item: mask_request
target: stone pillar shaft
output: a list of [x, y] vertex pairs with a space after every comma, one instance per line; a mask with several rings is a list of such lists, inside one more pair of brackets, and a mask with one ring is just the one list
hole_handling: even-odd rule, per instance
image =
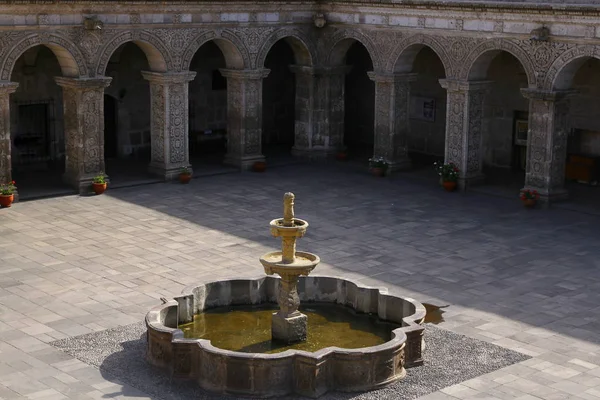
[[314, 115], [315, 111], [314, 109], [315, 95], [316, 90], [315, 85], [315, 69], [312, 67], [295, 65], [291, 65], [290, 69], [295, 75], [296, 82], [295, 99], [295, 135], [294, 146], [292, 150], [294, 155], [307, 156], [312, 156], [311, 152], [313, 141]]
[[270, 71], [266, 69], [254, 70], [242, 70], [220, 69], [221, 73], [227, 80], [227, 150], [226, 163], [248, 169], [255, 162], [264, 160], [262, 153], [262, 97], [263, 79], [267, 77]]
[[485, 96], [490, 86], [490, 81], [478, 81], [474, 82], [443, 79], [439, 82], [447, 91], [446, 143], [445, 162], [454, 163], [460, 170], [458, 185], [464, 191], [469, 185], [479, 183], [483, 180], [482, 166], [483, 162], [482, 135], [483, 123], [483, 108]]
[[374, 157], [382, 157], [388, 161], [388, 173], [398, 170], [410, 168], [410, 161], [408, 156], [407, 143], [409, 131], [409, 117], [410, 83], [416, 80], [417, 74], [389, 74], [373, 72], [368, 72], [369, 78], [375, 82], [375, 115], [374, 130], [375, 136]]
[[73, 186], [82, 194], [89, 192], [91, 188], [91, 183], [94, 177], [105, 172], [104, 147], [104, 90], [110, 83], [113, 78], [107, 77], [85, 78], [76, 78], [56, 77], [55, 81], [63, 89], [65, 149], [66, 156], [64, 180]]
[[168, 180], [175, 178], [182, 167], [189, 167], [189, 146], [188, 117], [189, 113], [188, 94], [188, 83], [195, 78], [196, 73], [188, 71], [179, 73], [160, 73], [143, 71], [142, 76], [150, 82], [151, 106], [151, 155], [150, 172]]
[[8, 82], [0, 82], [0, 184], [8, 183], [13, 180], [12, 176], [11, 145], [10, 112], [10, 94], [16, 91], [18, 87], [18, 83]]
[[527, 143], [527, 159], [525, 189], [537, 190], [543, 203], [566, 198], [568, 194], [564, 186], [567, 149], [568, 125], [569, 97], [575, 92], [571, 91], [546, 91], [535, 89], [521, 89], [522, 94], [530, 100], [529, 113], [529, 127]]

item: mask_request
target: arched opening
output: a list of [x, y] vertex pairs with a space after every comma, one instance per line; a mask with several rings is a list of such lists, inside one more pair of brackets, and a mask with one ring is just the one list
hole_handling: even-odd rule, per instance
[[446, 75], [444, 65], [436, 52], [426, 45], [415, 44], [404, 49], [399, 57], [394, 70], [398, 75], [397, 80], [407, 79], [408, 74], [414, 74], [413, 79], [409, 86], [410, 94], [408, 101], [408, 131], [406, 142], [412, 165], [415, 169], [424, 168], [431, 170], [432, 162], [444, 159], [445, 147], [446, 109], [447, 96], [445, 91], [439, 83], [440, 79], [444, 79]]
[[143, 78], [141, 72], [150, 68], [145, 52], [137, 45], [131, 42], [127, 42], [118, 47], [110, 57], [106, 70], [106, 76], [113, 77], [110, 86], [105, 89], [104, 106], [105, 118], [104, 135], [106, 172], [109, 176], [113, 185], [133, 181], [149, 179], [148, 167], [151, 157], [151, 107], [149, 82]]
[[554, 83], [554, 90], [575, 90], [574, 94], [568, 101], [567, 131], [568, 131], [565, 175], [566, 181], [566, 187], [569, 193], [569, 197], [579, 204], [592, 207], [597, 210], [600, 193], [598, 186], [600, 182], [600, 121], [594, 117], [600, 114], [600, 77], [598, 73], [600, 69], [600, 60], [588, 57], [582, 57], [571, 62], [562, 69]]
[[265, 59], [264, 66], [271, 71], [263, 81], [262, 106], [262, 153], [271, 160], [278, 158], [289, 156], [295, 140], [295, 116], [296, 82], [295, 74], [290, 69], [290, 65], [297, 63], [294, 50], [287, 40], [281, 39], [272, 46]]
[[19, 83], [17, 90], [10, 97], [11, 129], [11, 148], [12, 178], [16, 181], [21, 199], [54, 194], [65, 191], [72, 192], [70, 188], [63, 183], [62, 176], [65, 171], [65, 144], [62, 91], [53, 78], [64, 75], [58, 58], [49, 47], [38, 45], [27, 50], [18, 58], [14, 66], [10, 80]]
[[190, 70], [196, 72], [195, 79], [189, 83], [189, 139], [190, 161], [196, 170], [208, 165], [221, 164], [227, 150], [227, 82], [218, 69], [226, 67], [226, 60], [222, 51], [214, 42], [210, 41], [202, 45], [196, 52], [191, 61]]
[[367, 159], [373, 155], [374, 141], [374, 118], [375, 84], [369, 77], [367, 73], [373, 70], [373, 63], [369, 53], [365, 46], [356, 40], [348, 49], [345, 58], [345, 64], [351, 67], [345, 77], [344, 88], [344, 131], [343, 144], [350, 156], [359, 160]]
[[518, 192], [523, 186], [525, 175], [527, 148], [529, 102], [521, 93], [520, 89], [528, 87], [528, 78], [521, 62], [515, 56], [505, 51], [496, 50], [483, 53], [472, 66], [469, 77], [469, 81], [487, 80], [491, 81], [483, 104], [481, 129], [482, 135], [482, 156], [483, 170], [488, 184], [507, 190], [511, 193]]

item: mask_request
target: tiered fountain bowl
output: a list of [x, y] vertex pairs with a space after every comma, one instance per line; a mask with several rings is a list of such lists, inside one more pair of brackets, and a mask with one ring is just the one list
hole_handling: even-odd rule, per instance
[[316, 398], [330, 390], [362, 391], [380, 388], [402, 379], [406, 373], [405, 367], [422, 364], [424, 306], [412, 299], [389, 295], [385, 289], [368, 287], [339, 277], [308, 276], [321, 260], [316, 254], [296, 251], [296, 240], [306, 233], [308, 222], [294, 217], [294, 195], [288, 192], [284, 196], [284, 217], [270, 222], [271, 235], [282, 239], [282, 250], [265, 254], [259, 259], [268, 275], [252, 279], [238, 279], [214, 281], [187, 288], [174, 299], [152, 309], [146, 317], [148, 347], [146, 359], [154, 365], [168, 369], [174, 377], [195, 379], [202, 388], [213, 392], [260, 397], [280, 396], [293, 393]]

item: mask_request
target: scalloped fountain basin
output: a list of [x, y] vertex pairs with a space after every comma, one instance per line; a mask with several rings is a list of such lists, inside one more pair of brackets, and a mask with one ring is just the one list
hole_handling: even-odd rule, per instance
[[288, 350], [299, 350], [313, 352], [329, 347], [338, 347], [348, 349], [377, 346], [390, 340], [392, 331], [400, 325], [381, 320], [375, 315], [354, 312], [351, 308], [342, 305], [322, 303], [304, 303], [299, 310], [308, 317], [308, 340], [288, 345], [271, 340], [271, 317], [278, 309], [277, 304], [263, 304], [256, 306], [235, 306], [214, 308], [195, 315], [193, 322], [180, 325], [186, 339], [196, 338], [210, 340], [212, 345], [221, 349], [250, 353], [278, 353]]
[[179, 326], [193, 321], [195, 315], [220, 307], [258, 306], [276, 303], [280, 279], [272, 276], [264, 276], [259, 278], [217, 281], [186, 288], [181, 296], [152, 309], [146, 316], [148, 346], [147, 359], [154, 365], [168, 369], [173, 376], [194, 379], [202, 388], [213, 392], [260, 397], [282, 396], [291, 393], [317, 398], [328, 391], [362, 391], [375, 389], [394, 383], [406, 375], [405, 367], [422, 364], [423, 330], [422, 323], [426, 313], [425, 308], [414, 300], [391, 295], [384, 289], [366, 287], [343, 278], [318, 276], [300, 277], [298, 283], [298, 294], [306, 309], [310, 309], [312, 302], [349, 307], [357, 313], [371, 314], [391, 323], [389, 337], [383, 343], [354, 349], [328, 347], [312, 352], [291, 349], [274, 354], [234, 351], [218, 348], [205, 339], [186, 338]]

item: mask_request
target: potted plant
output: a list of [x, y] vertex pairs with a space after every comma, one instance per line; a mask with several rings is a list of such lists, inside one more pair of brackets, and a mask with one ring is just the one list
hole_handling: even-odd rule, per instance
[[183, 167], [180, 169], [179, 176], [179, 181], [183, 184], [187, 184], [190, 182], [192, 177], [192, 173], [189, 167]]
[[535, 206], [537, 201], [539, 197], [539, 193], [535, 190], [527, 189], [521, 191], [520, 196], [521, 199], [525, 207], [531, 208]]
[[381, 177], [385, 176], [388, 166], [388, 162], [382, 157], [374, 157], [370, 159], [369, 158], [369, 163], [370, 169], [373, 175]]
[[11, 207], [14, 200], [14, 193], [17, 189], [16, 185], [14, 180], [9, 183], [0, 185], [0, 207]]
[[441, 180], [442, 185], [446, 191], [454, 191], [457, 186], [457, 181], [459, 177], [459, 170], [454, 163], [448, 163], [440, 164], [436, 162], [434, 165]]
[[265, 172], [267, 166], [265, 161], [258, 161], [253, 164], [252, 168], [254, 172]]
[[103, 194], [107, 187], [106, 176], [102, 173], [93, 178], [92, 185], [92, 187], [96, 195], [97, 195]]

